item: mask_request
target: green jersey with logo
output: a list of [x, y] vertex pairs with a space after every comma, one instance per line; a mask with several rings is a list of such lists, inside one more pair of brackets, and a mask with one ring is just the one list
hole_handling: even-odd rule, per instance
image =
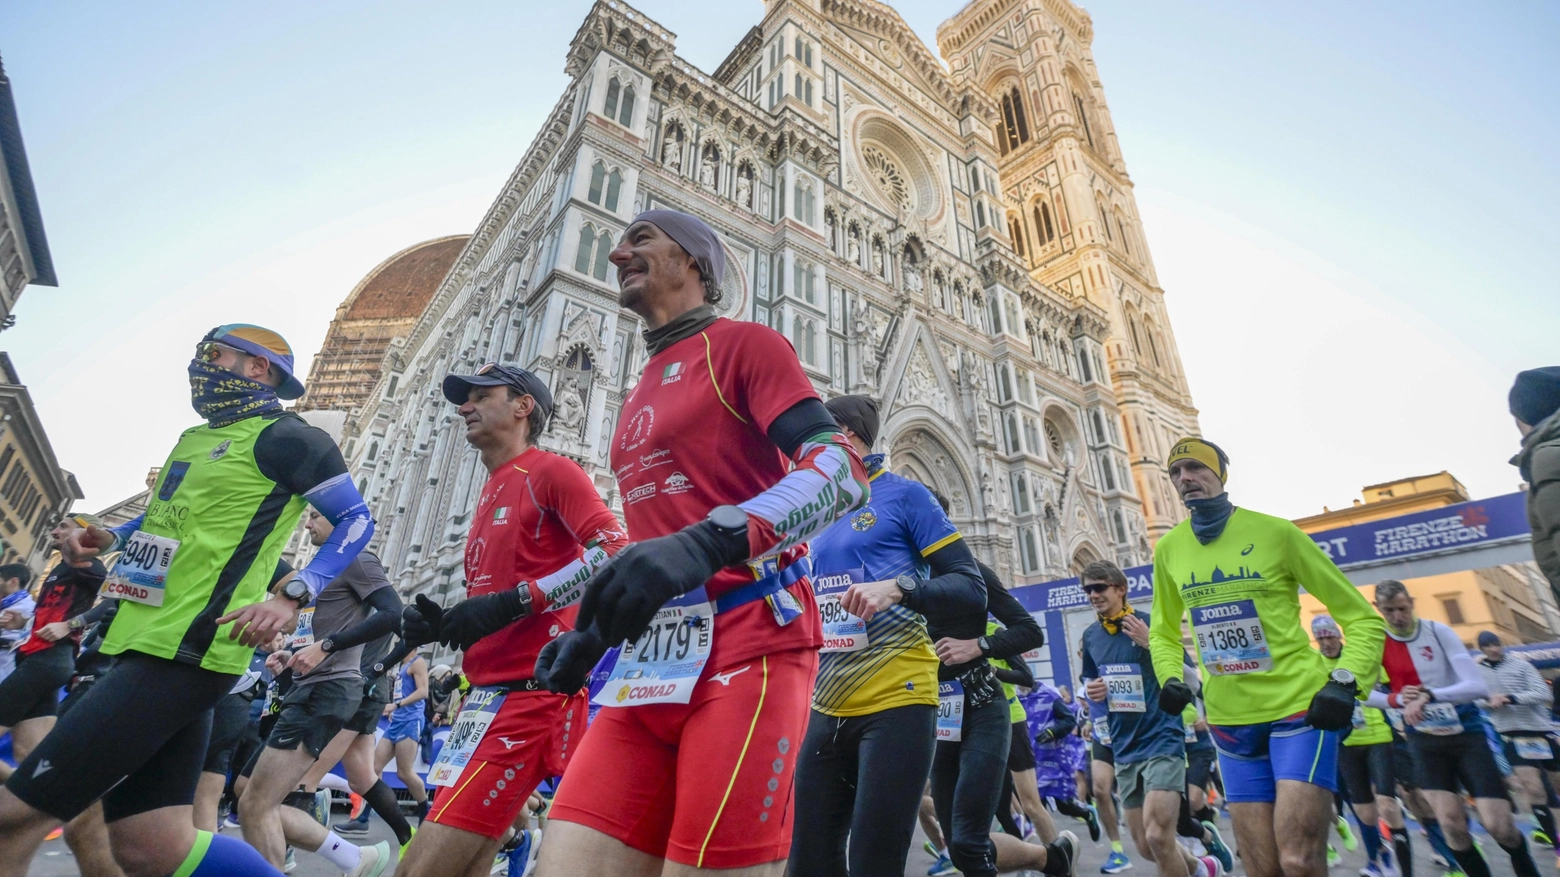
[[281, 418], [256, 416], [217, 429], [204, 424], [184, 431], [160, 472], [140, 529], [166, 555], [161, 606], [124, 598], [101, 650], [108, 655], [134, 651], [196, 665], [217, 672], [241, 674], [249, 667], [253, 649], [229, 637], [230, 625], [217, 626], [216, 619], [230, 611], [263, 600], [285, 545], [304, 508], [305, 499], [261, 473], [255, 454], [256, 439]]
[[1314, 694], [1324, 685], [1329, 671], [1301, 622], [1298, 595], [1302, 588], [1321, 601], [1344, 631], [1346, 645], [1338, 665], [1353, 672], [1363, 691], [1371, 686], [1379, 673], [1385, 632], [1384, 623], [1367, 600], [1306, 534], [1289, 521], [1236, 507], [1219, 537], [1203, 546], [1185, 520], [1161, 538], [1154, 552], [1154, 587], [1149, 643], [1158, 679], [1182, 679], [1182, 621], [1189, 622], [1202, 673], [1208, 722], [1217, 725], [1242, 725], [1274, 721], [1306, 711]]

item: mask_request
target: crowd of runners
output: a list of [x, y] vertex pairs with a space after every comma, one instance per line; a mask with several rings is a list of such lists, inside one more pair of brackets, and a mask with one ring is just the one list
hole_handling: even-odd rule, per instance
[[[0, 565], [0, 720], [16, 762], [0, 794], [0, 877], [24, 876], [41, 843], [60, 830], [87, 877], [278, 876], [312, 853], [351, 877], [466, 875], [904, 875], [919, 822], [934, 875], [1020, 873], [1075, 877], [1084, 843], [1107, 845], [1102, 874], [1152, 865], [1165, 877], [1321, 877], [1342, 846], [1364, 845], [1364, 877], [1413, 877], [1416, 830], [1432, 850], [1419, 874], [1489, 877], [1488, 856], [1507, 856], [1517, 877], [1537, 877], [1531, 845], [1560, 842], [1550, 807], [1559, 763], [1548, 682], [1486, 632], [1477, 659], [1446, 625], [1419, 617], [1401, 582], [1356, 588], [1292, 522], [1232, 505], [1225, 452], [1195, 436], [1178, 442], [1164, 465], [1190, 516], [1156, 544], [1151, 597], [1134, 606], [1123, 570], [1106, 561], [1082, 568], [1079, 584], [1097, 618], [1082, 634], [1076, 680], [1038, 680], [1024, 656], [1046, 644], [1043, 629], [964, 539], [934, 490], [884, 468], [877, 401], [860, 395], [821, 400], [784, 338], [765, 326], [717, 317], [725, 253], [713, 230], [690, 215], [658, 209], [637, 216], [613, 251], [623, 306], [643, 318], [649, 357], [609, 447], [624, 517], [614, 516], [581, 466], [536, 445], [553, 407], [546, 383], [525, 369], [497, 363], [443, 379], [443, 393], [488, 473], [466, 536], [463, 599], [405, 601], [371, 549], [375, 523], [332, 439], [281, 406], [304, 392], [283, 337], [246, 323], [218, 327], [197, 343], [189, 368], [192, 405], [206, 422], [178, 436], [140, 518], [112, 528], [85, 514], [64, 520], [49, 534], [62, 559], [35, 588], [27, 566]], [[297, 570], [281, 554], [301, 517], [315, 549]], [[365, 845], [373, 813], [396, 839]], [[1469, 807], [1498, 851], [1479, 847], [1469, 827]], [[1301, 619], [1302, 587], [1328, 614]], [[331, 791], [347, 794], [353, 812], [332, 813]]]

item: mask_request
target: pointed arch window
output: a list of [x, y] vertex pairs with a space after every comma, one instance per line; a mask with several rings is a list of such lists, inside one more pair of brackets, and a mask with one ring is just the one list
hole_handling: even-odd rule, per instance
[[1082, 128], [1086, 139], [1091, 147], [1095, 147], [1095, 141], [1093, 137], [1089, 119], [1083, 99], [1074, 91], [1073, 97], [1078, 121]]
[[617, 118], [618, 105], [621, 92], [621, 84], [617, 77], [612, 77], [609, 81], [604, 104], [604, 115], [610, 119]]
[[609, 262], [608, 257], [613, 245], [611, 234], [602, 230], [597, 241], [595, 258], [592, 270], [592, 276], [599, 280], [605, 280]]
[[603, 162], [598, 161], [593, 164], [587, 197], [591, 203], [600, 204], [603, 192], [605, 177], [605, 167]]
[[594, 227], [588, 223], [581, 227], [578, 243], [576, 259], [574, 265], [574, 270], [581, 274], [589, 274], [592, 262], [592, 256], [596, 238], [596, 233]]
[[607, 181], [605, 200], [605, 206], [608, 211], [617, 211], [621, 189], [622, 175], [618, 169], [613, 169], [608, 176]]
[[1029, 141], [1029, 130], [1020, 91], [1015, 85], [1001, 96], [1001, 105], [1003, 129], [999, 145], [1003, 155]]
[[635, 89], [631, 84], [624, 88], [622, 95], [621, 105], [617, 119], [620, 124], [626, 127], [631, 127], [635, 105]]
[[1101, 224], [1108, 240], [1113, 241], [1114, 237], [1111, 228], [1108, 216], [1103, 205], [1099, 205], [1099, 211]]
[[1102, 473], [1105, 490], [1116, 491], [1116, 481], [1114, 469], [1109, 455], [1102, 455], [1100, 459], [1100, 468]]
[[1034, 222], [1036, 226], [1036, 237], [1040, 244], [1044, 246], [1054, 240], [1055, 234], [1048, 205], [1042, 200], [1033, 208]]
[[1024, 232], [1021, 221], [1017, 216], [1009, 215], [1010, 236], [1013, 242], [1017, 255], [1022, 258], [1027, 257]]

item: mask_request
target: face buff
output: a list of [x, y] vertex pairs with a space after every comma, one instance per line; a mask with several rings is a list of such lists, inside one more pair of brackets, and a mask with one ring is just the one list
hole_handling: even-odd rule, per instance
[[241, 376], [231, 371], [193, 359], [188, 368], [190, 382], [192, 407], [213, 428], [223, 427], [252, 416], [282, 411], [282, 404], [274, 388]]
[[1226, 492], [1215, 497], [1199, 499], [1189, 499], [1184, 501], [1191, 513], [1190, 525], [1199, 543], [1205, 545], [1217, 539], [1222, 533], [1234, 509]]

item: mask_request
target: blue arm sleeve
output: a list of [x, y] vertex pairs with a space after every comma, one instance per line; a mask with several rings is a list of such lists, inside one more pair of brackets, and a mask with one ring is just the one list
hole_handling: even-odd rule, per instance
[[330, 536], [306, 565], [297, 575], [315, 596], [333, 579], [340, 575], [367, 544], [373, 535], [375, 523], [366, 503], [348, 474], [343, 473], [323, 482], [304, 494], [304, 498], [335, 527]]
[[144, 512], [130, 521], [108, 530], [115, 536], [115, 543], [108, 551], [118, 550], [136, 531], [141, 529], [145, 516]]

